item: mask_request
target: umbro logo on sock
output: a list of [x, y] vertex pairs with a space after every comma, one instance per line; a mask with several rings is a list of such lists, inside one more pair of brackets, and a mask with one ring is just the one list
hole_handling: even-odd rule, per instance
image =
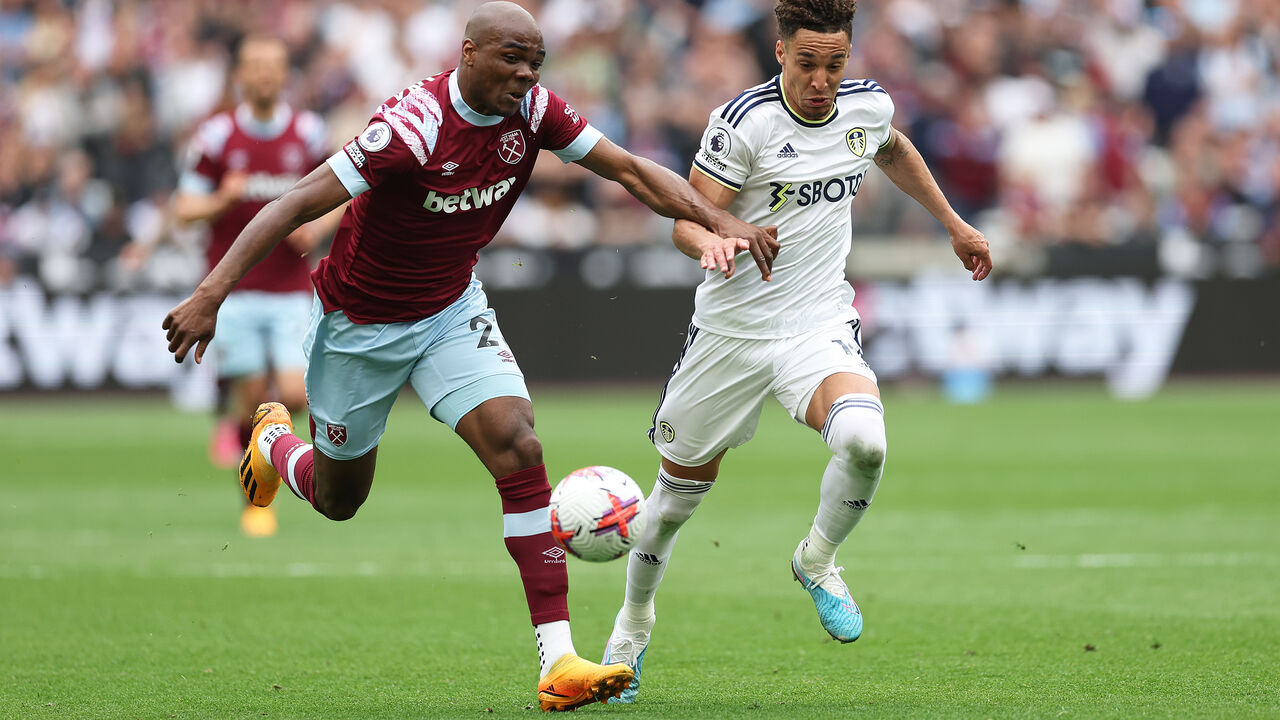
[[545, 560], [544, 563], [564, 563], [565, 552], [562, 548], [555, 546], [543, 551], [541, 554], [551, 559]]
[[788, 141], [777, 154], [777, 158], [790, 159], [796, 159], [800, 156], [798, 153]]
[[649, 565], [655, 566], [660, 565], [662, 561], [655, 555], [650, 553], [634, 552], [634, 556], [642, 562]]

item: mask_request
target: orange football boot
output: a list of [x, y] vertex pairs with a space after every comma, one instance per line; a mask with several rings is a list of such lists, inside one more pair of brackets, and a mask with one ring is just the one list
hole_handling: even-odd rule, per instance
[[291, 414], [282, 403], [270, 402], [259, 405], [252, 418], [252, 435], [239, 466], [239, 478], [246, 497], [251, 504], [260, 507], [267, 507], [275, 497], [281, 482], [281, 476], [259, 449], [258, 440], [263, 429], [269, 425], [280, 424], [286, 425], [292, 431]]
[[274, 508], [268, 507], [261, 507], [248, 504], [242, 509], [241, 524], [242, 533], [248, 538], [260, 538], [274, 536], [278, 529], [278, 522]]
[[554, 663], [539, 683], [538, 688], [539, 703], [543, 711], [569, 711], [594, 702], [606, 702], [609, 698], [617, 696], [630, 685], [634, 672], [624, 664], [600, 665], [567, 652]]

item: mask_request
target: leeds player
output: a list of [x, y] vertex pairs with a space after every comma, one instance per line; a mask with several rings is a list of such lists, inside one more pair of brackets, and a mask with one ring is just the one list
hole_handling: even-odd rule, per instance
[[288, 412], [278, 403], [263, 404], [255, 414], [254, 439], [241, 464], [242, 485], [253, 504], [269, 505], [284, 478], [291, 490], [334, 521], [351, 518], [370, 493], [379, 441], [394, 398], [407, 381], [435, 416], [464, 439], [495, 479], [502, 504], [505, 545], [519, 569], [538, 644], [541, 667], [538, 695], [543, 710], [568, 710], [618, 693], [630, 683], [633, 672], [625, 665], [600, 666], [577, 657], [570, 636], [565, 559], [552, 537], [547, 509], [550, 491], [524, 378], [473, 273], [477, 252], [492, 239], [528, 180], [540, 148], [621, 184], [656, 212], [697, 221], [729, 237], [748, 238], [759, 267], [766, 272], [777, 246], [771, 230], [751, 226], [709, 203], [678, 176], [609, 142], [570, 106], [537, 83], [545, 52], [541, 31], [530, 14], [511, 2], [480, 4], [467, 23], [458, 67], [416, 83], [382, 105], [361, 135], [256, 216], [193, 294], [165, 318], [171, 350], [179, 362], [193, 349], [198, 361], [213, 334], [216, 308], [248, 269], [297, 225], [352, 199], [329, 254], [312, 274], [317, 294], [307, 341], [306, 387], [313, 424], [314, 447], [292, 433]]
[[953, 249], [975, 281], [986, 278], [992, 267], [986, 240], [951, 209], [914, 146], [891, 125], [893, 105], [886, 91], [872, 80], [841, 80], [850, 52], [855, 0], [783, 0], [776, 5], [780, 75], [714, 110], [693, 164], [690, 183], [713, 202], [749, 222], [777, 224], [780, 247], [770, 274], [735, 273], [734, 254], [745, 246], [714, 236], [693, 222], [676, 221], [674, 244], [709, 271], [696, 293], [694, 315], [684, 347], [655, 412], [650, 435], [662, 459], [648, 507], [653, 517], [629, 558], [626, 595], [604, 654], [605, 662], [628, 664], [635, 672], [633, 682], [617, 701], [634, 702], [655, 616], [653, 600], [679, 531], [712, 485], [726, 451], [751, 439], [766, 396], [774, 396], [799, 421], [820, 432], [833, 454], [821, 479], [817, 515], [791, 559], [792, 574], [813, 597], [822, 626], [841, 643], [858, 639], [863, 618], [833, 562], [835, 553], [868, 508], [881, 477], [887, 447], [882, 407], [874, 373], [862, 357], [859, 320], [844, 270], [851, 243], [850, 204], [874, 161], [897, 186], [928, 209], [948, 231]]

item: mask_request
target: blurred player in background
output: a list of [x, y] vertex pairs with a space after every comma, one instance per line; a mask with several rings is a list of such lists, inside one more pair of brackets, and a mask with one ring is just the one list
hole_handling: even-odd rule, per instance
[[[210, 227], [207, 255], [210, 270], [223, 257], [239, 233], [260, 210], [320, 164], [327, 155], [327, 129], [317, 114], [293, 109], [280, 99], [289, 71], [288, 49], [281, 40], [263, 36], [245, 37], [238, 50], [235, 77], [242, 101], [232, 110], [215, 115], [197, 127], [172, 209], [180, 222], [207, 221]], [[318, 245], [322, 233], [311, 224], [295, 230], [242, 279], [218, 310], [219, 341], [213, 345], [220, 388], [226, 388], [225, 410], [215, 429], [210, 455], [223, 462], [228, 439], [233, 447], [230, 467], [234, 467], [250, 443], [252, 410], [275, 395], [292, 411], [306, 408], [303, 344], [312, 297], [310, 266], [304, 256]], [[246, 503], [241, 519], [242, 532], [251, 537], [272, 536], [278, 527], [274, 510]], [[226, 417], [237, 419], [233, 438], [227, 438]]]
[[478, 251], [492, 239], [527, 182], [540, 148], [623, 185], [656, 213], [689, 219], [749, 246], [765, 272], [777, 246], [771, 231], [748, 225], [712, 205], [675, 174], [617, 147], [557, 96], [537, 84], [546, 49], [535, 19], [514, 3], [494, 2], [479, 6], [467, 23], [458, 68], [422, 80], [381, 105], [364, 132], [256, 217], [191, 296], [172, 311], [163, 323], [178, 362], [192, 349], [198, 362], [213, 335], [218, 307], [249, 269], [295, 228], [351, 199], [330, 252], [313, 274], [317, 296], [308, 333], [306, 382], [315, 447], [292, 434], [289, 413], [278, 403], [263, 404], [254, 415], [253, 439], [241, 465], [242, 485], [254, 505], [269, 505], [284, 477], [291, 490], [332, 520], [348, 520], [367, 498], [373, 478], [377, 448], [390, 409], [402, 386], [408, 381], [433, 415], [464, 439], [494, 478], [502, 501], [505, 545], [519, 568], [539, 648], [540, 663], [539, 700], [543, 710], [567, 710], [617, 694], [631, 682], [633, 672], [624, 665], [602, 666], [577, 657], [570, 634], [564, 554], [552, 538], [547, 508], [550, 492], [525, 381], [473, 271]]
[[812, 526], [792, 556], [791, 571], [813, 598], [823, 627], [840, 642], [856, 641], [863, 627], [860, 612], [833, 561], [836, 552], [870, 505], [882, 473], [887, 448], [884, 417], [875, 375], [862, 356], [859, 318], [844, 271], [851, 244], [850, 204], [874, 161], [894, 183], [928, 210], [948, 231], [954, 251], [976, 281], [987, 277], [992, 265], [986, 239], [953, 211], [912, 143], [891, 125], [894, 107], [886, 91], [872, 80], [841, 80], [850, 54], [855, 0], [783, 0], [777, 4], [779, 75], [713, 110], [689, 182], [713, 203], [750, 222], [778, 225], [780, 249], [771, 273], [735, 273], [735, 254], [744, 248], [686, 220], [677, 220], [672, 240], [681, 251], [700, 260], [708, 275], [696, 291], [695, 310], [686, 343], [655, 412], [650, 436], [662, 457], [656, 484], [646, 503], [652, 519], [629, 557], [625, 600], [604, 653], [605, 662], [627, 664], [635, 671], [632, 683], [617, 700], [634, 703], [655, 617], [653, 600], [678, 534], [716, 479], [725, 452], [751, 439], [766, 397], [774, 396], [796, 419], [818, 431], [833, 454], [821, 479], [819, 507]]

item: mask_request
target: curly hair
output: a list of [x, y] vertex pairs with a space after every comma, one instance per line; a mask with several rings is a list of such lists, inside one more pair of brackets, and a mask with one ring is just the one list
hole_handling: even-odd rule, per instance
[[820, 33], [832, 33], [843, 31], [852, 36], [852, 23], [857, 7], [857, 0], [778, 0], [775, 10], [778, 26], [779, 36], [784, 39], [790, 39], [798, 30], [805, 29]]

